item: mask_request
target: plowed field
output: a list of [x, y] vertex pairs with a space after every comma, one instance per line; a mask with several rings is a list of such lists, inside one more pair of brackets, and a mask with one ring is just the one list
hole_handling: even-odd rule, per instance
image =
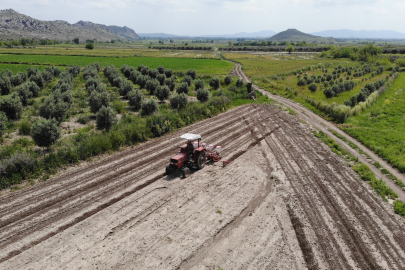
[[[383, 200], [374, 194], [342, 159], [311, 134], [307, 126], [299, 123], [297, 119], [276, 107], [270, 106], [249, 105], [243, 106], [171, 134], [63, 174], [40, 184], [0, 197], [0, 269], [239, 269], [405, 269], [405, 236], [403, 222]], [[206, 143], [222, 145], [224, 160], [233, 161], [223, 169], [222, 163], [209, 164], [199, 171], [195, 171], [185, 180], [176, 175], [163, 176], [165, 165], [181, 143], [179, 135], [187, 132], [200, 133]]]

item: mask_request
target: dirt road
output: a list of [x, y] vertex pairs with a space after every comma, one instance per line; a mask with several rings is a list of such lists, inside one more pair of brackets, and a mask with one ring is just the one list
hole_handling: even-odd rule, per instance
[[[330, 130], [331, 130], [343, 136], [349, 141], [356, 145], [375, 161], [377, 162], [399, 179], [405, 183], [405, 179], [404, 175], [394, 168], [388, 163], [359, 142], [348, 135], [338, 128], [332, 123], [327, 121], [300, 104], [288, 99], [273, 94], [253, 84], [254, 88], [273, 99], [295, 110], [300, 118], [306, 121], [318, 130], [323, 132], [330, 137], [331, 137], [336, 141], [344, 148], [353, 155], [359, 158], [359, 160], [365, 164], [367, 164], [377, 177], [384, 180], [390, 188], [396, 192], [401, 200], [405, 202], [405, 191], [397, 185], [396, 185], [394, 181], [390, 179], [372, 164], [370, 160], [365, 156], [361, 155], [344, 141], [334, 135]], [[231, 61], [227, 61], [235, 64], [235, 68], [234, 71], [239, 77], [250, 83], [250, 79], [243, 72], [240, 64]]]
[[[343, 160], [333, 153], [294, 117], [273, 106], [250, 105], [237, 108], [169, 135], [146, 143], [91, 164], [83, 166], [42, 183], [7, 195], [0, 198], [0, 269], [219, 269], [353, 269], [405, 269], [405, 238], [403, 220], [364, 183]], [[223, 146], [224, 159], [233, 161], [224, 168], [218, 163], [209, 165], [184, 180], [177, 175], [163, 176], [165, 165], [180, 143], [179, 135], [187, 132], [200, 133], [205, 142]]]

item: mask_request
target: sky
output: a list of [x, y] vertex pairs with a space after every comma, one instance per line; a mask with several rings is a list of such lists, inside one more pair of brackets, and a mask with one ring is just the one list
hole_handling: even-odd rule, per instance
[[128, 26], [138, 33], [165, 33], [190, 36], [230, 34], [241, 32], [255, 32], [265, 30], [271, 30], [277, 32], [283, 31], [289, 28], [294, 28], [307, 33], [336, 29], [367, 30], [392, 30], [405, 33], [405, 0], [399, 0], [97, 0], [1, 0], [0, 9], [13, 9], [18, 12], [40, 20], [63, 20], [73, 23], [81, 20], [108, 25]]

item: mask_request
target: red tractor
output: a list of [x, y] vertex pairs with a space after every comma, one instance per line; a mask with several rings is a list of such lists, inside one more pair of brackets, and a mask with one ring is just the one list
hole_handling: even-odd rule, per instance
[[221, 157], [220, 154], [221, 147], [217, 146], [213, 151], [214, 146], [212, 145], [208, 146], [204, 143], [201, 144], [201, 135], [187, 133], [179, 137], [188, 141], [188, 143], [180, 146], [180, 152], [174, 156], [170, 160], [170, 164], [166, 168], [166, 173], [167, 175], [171, 174], [176, 171], [180, 170], [182, 173], [182, 175], [185, 179], [190, 173], [190, 169], [196, 169], [198, 170], [203, 168], [208, 160], [216, 161], [220, 161]]

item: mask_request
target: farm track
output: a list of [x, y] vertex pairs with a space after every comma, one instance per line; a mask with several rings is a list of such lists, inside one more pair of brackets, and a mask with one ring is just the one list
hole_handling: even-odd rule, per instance
[[[262, 269], [270, 268], [287, 269], [405, 269], [405, 237], [403, 223], [388, 205], [370, 190], [344, 161], [310, 133], [306, 126], [275, 106], [246, 105], [190, 126], [172, 134], [150, 141], [88, 165], [79, 167], [32, 187], [0, 197], [0, 269], [75, 269], [79, 268], [150, 269]], [[233, 161], [223, 169], [218, 163], [209, 165], [184, 180], [175, 175], [163, 176], [165, 166], [180, 142], [179, 135], [187, 132], [200, 133], [205, 142], [223, 146], [223, 159]]]
[[[353, 155], [359, 158], [359, 160], [370, 167], [370, 168], [379, 179], [383, 179], [391, 189], [398, 194], [399, 198], [403, 201], [405, 201], [405, 190], [396, 185], [394, 181], [390, 179], [372, 164], [371, 161], [364, 156], [360, 154], [347, 143], [334, 135], [330, 130], [334, 131], [344, 137], [349, 141], [354, 144], [372, 158], [372, 160], [377, 162], [399, 179], [405, 183], [405, 176], [383, 159], [356, 140], [345, 133], [334, 125], [303, 106], [293, 101], [280, 96], [275, 95], [263, 89], [256, 85], [253, 85], [254, 88], [272, 99], [284, 104], [290, 108], [295, 110], [300, 118], [309, 123], [318, 130], [324, 132], [327, 136], [331, 137], [345, 149]], [[247, 82], [251, 82], [248, 76], [243, 73], [241, 65], [237, 63], [228, 60], [224, 60], [234, 64], [234, 73], [245, 81]]]

